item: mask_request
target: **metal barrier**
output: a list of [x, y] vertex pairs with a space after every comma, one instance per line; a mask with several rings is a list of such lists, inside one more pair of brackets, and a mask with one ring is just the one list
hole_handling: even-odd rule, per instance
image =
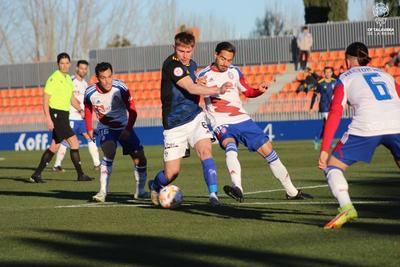
[[[313, 35], [314, 41], [313, 50], [315, 51], [344, 49], [349, 43], [356, 41], [361, 41], [372, 47], [380, 47], [400, 45], [400, 17], [388, 18], [384, 26], [386, 28], [391, 28], [395, 31], [393, 35], [370, 35], [368, 30], [379, 27], [374, 21], [354, 22], [345, 22], [314, 24], [310, 25], [310, 31]], [[90, 67], [93, 74], [94, 67], [98, 62], [105, 61], [112, 63], [116, 73], [140, 72], [144, 71], [159, 70], [163, 61], [172, 51], [172, 45], [103, 49], [89, 51]], [[290, 62], [292, 59], [291, 42], [293, 37], [288, 36], [286, 37], [271, 37], [254, 39], [232, 40], [238, 50], [234, 64], [243, 65]], [[4, 65], [0, 66], [0, 88], [18, 88], [43, 86], [47, 78], [56, 68], [55, 62], [48, 62], [46, 63], [32, 63], [26, 64]], [[197, 44], [194, 57], [199, 66], [207, 66], [213, 59], [214, 50], [217, 42], [205, 42]]]

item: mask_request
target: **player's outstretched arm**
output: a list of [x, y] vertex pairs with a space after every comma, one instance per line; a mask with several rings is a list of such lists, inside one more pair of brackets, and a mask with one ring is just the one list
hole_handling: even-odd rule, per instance
[[232, 88], [233, 84], [229, 82], [225, 83], [220, 87], [215, 86], [211, 87], [208, 87], [197, 84], [195, 84], [189, 76], [187, 76], [177, 81], [177, 85], [183, 88], [189, 92], [189, 93], [197, 95], [208, 95], [219, 94], [223, 94], [227, 91]]

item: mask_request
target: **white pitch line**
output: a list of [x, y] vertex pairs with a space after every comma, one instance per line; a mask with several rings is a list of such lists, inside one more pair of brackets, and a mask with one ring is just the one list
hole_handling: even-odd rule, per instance
[[[327, 202], [321, 201], [287, 201], [283, 202], [253, 202], [237, 203], [237, 205], [328, 205], [339, 204], [335, 201], [325, 201]], [[361, 205], [366, 204], [388, 205], [400, 205], [400, 201], [352, 201], [353, 204]]]
[[149, 204], [133, 204], [135, 205], [129, 204], [124, 204], [113, 202], [109, 202], [107, 203], [90, 203], [71, 205], [64, 205], [54, 207], [56, 208], [99, 208], [118, 207], [135, 207], [133, 208], [140, 207], [150, 207], [153, 205]]
[[[262, 193], [267, 193], [281, 191], [285, 191], [285, 189], [281, 188], [283, 189], [278, 189], [264, 190], [260, 191], [248, 192], [244, 193], [244, 195], [250, 195]], [[308, 189], [319, 188], [328, 187], [327, 183], [322, 185], [309, 186], [299, 187], [297, 188], [299, 189]]]

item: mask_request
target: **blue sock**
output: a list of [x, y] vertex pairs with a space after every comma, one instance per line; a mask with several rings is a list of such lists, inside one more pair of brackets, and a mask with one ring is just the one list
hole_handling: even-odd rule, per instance
[[279, 159], [279, 158], [276, 152], [274, 151], [276, 150], [271, 150], [273, 151], [266, 156], [265, 155], [265, 159], [269, 164], [278, 159]]
[[170, 182], [165, 176], [164, 171], [160, 171], [156, 176], [154, 179], [152, 184], [150, 185], [151, 189], [156, 191], [157, 192], [158, 192], [164, 187], [170, 183]]
[[207, 158], [209, 159], [202, 160], [203, 174], [204, 178], [208, 188], [209, 193], [217, 193], [218, 191], [217, 175], [215, 162], [214, 162], [213, 158]]

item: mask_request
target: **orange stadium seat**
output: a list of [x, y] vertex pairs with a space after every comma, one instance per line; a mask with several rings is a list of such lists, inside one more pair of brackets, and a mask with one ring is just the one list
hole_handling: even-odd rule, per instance
[[279, 64], [277, 68], [277, 72], [281, 74], [286, 72], [286, 64]]
[[251, 73], [251, 69], [250, 66], [246, 65], [247, 66], [242, 66], [241, 68], [242, 72], [245, 76], [249, 75]]
[[260, 66], [260, 71], [259, 69], [261, 75], [262, 73], [264, 75], [268, 73], [268, 65], [263, 64], [263, 65]]
[[304, 72], [301, 71], [297, 73], [296, 78], [297, 81], [304, 81], [305, 80], [305, 76]]
[[375, 56], [378, 57], [384, 57], [384, 52], [385, 52], [384, 48], [376, 48], [375, 51]]
[[393, 47], [385, 47], [384, 50], [384, 56], [391, 56], [391, 54], [395, 52], [395, 48]]
[[255, 65], [251, 66], [251, 72], [253, 75], [257, 75], [260, 74], [260, 66], [258, 65]]
[[320, 60], [325, 61], [326, 61], [330, 58], [329, 57], [330, 52], [328, 51], [324, 52], [321, 52], [320, 56]]
[[329, 56], [329, 60], [333, 61], [337, 59], [339, 55], [339, 51], [330, 51]]
[[269, 65], [268, 66], [268, 73], [273, 74], [277, 73], [277, 65], [275, 64], [271, 64]]
[[282, 91], [283, 92], [289, 92], [291, 88], [291, 83], [286, 83], [283, 88]]
[[310, 53], [309, 61], [312, 62], [317, 62], [319, 61], [320, 53], [318, 52], [314, 52]]

